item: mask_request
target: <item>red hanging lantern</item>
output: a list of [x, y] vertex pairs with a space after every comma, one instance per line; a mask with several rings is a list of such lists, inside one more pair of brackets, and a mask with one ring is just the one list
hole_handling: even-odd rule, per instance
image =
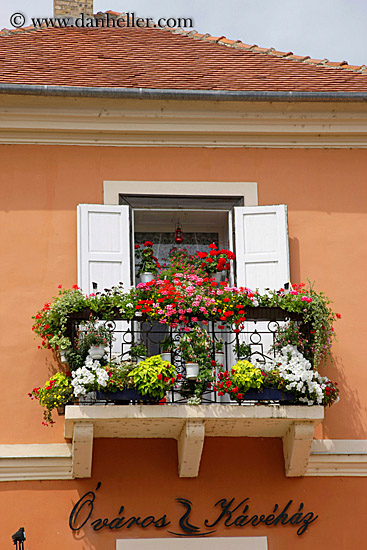
[[176, 227], [175, 234], [175, 240], [176, 244], [181, 244], [183, 241], [183, 237], [182, 230], [179, 224], [179, 222]]

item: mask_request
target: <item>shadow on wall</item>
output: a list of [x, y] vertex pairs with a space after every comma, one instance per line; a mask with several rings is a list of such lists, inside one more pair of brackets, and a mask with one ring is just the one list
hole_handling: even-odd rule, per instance
[[299, 239], [294, 237], [295, 238], [289, 238], [289, 249], [290, 265], [291, 271], [290, 276], [292, 282], [300, 282], [300, 252]]
[[[331, 367], [336, 375], [329, 371], [326, 375], [330, 377], [333, 381], [337, 379], [340, 392], [340, 403], [333, 406], [330, 410], [326, 409], [326, 414], [331, 415], [335, 414], [338, 418], [337, 421], [340, 428], [348, 433], [348, 439], [367, 439], [366, 429], [364, 420], [366, 407], [363, 407], [356, 391], [356, 387], [350, 385], [350, 378], [340, 357], [334, 357], [334, 365]], [[332, 439], [334, 430], [333, 426], [336, 420], [335, 416], [330, 422], [323, 422], [323, 437]], [[343, 415], [341, 411], [337, 409], [342, 405], [347, 408], [347, 415]], [[341, 423], [346, 425], [340, 427]], [[325, 374], [322, 370], [321, 375]], [[362, 416], [362, 411], [364, 411]]]

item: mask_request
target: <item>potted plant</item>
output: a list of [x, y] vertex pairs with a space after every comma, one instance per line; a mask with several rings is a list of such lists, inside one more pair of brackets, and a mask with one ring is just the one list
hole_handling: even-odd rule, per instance
[[222, 367], [223, 367], [224, 363], [224, 343], [222, 339], [218, 339], [215, 343], [215, 360], [217, 364], [218, 365]]
[[122, 361], [119, 363], [111, 363], [105, 367], [108, 377], [106, 387], [101, 390], [97, 391], [97, 399], [118, 404], [127, 404], [132, 402], [155, 403], [164, 398], [166, 392], [174, 386], [179, 378], [173, 365], [166, 361], [162, 361], [161, 356], [154, 356], [148, 358], [137, 365], [131, 361]]
[[168, 333], [160, 343], [161, 355], [162, 360], [170, 362], [172, 357], [173, 347], [173, 343], [172, 336]]
[[230, 270], [230, 262], [235, 259], [235, 255], [232, 251], [224, 249], [219, 249], [215, 243], [209, 244], [210, 251], [209, 253], [203, 252], [197, 252], [197, 256], [201, 261], [201, 268], [208, 274], [213, 276], [216, 282], [220, 282], [223, 278], [224, 272]]
[[106, 386], [96, 392], [96, 398], [103, 401], [112, 402], [118, 404], [127, 404], [134, 401], [144, 401], [147, 399], [136, 391], [134, 387], [130, 374], [136, 367], [136, 362], [127, 360], [119, 362], [115, 361], [110, 363], [105, 367], [108, 377]]
[[135, 369], [129, 373], [129, 377], [133, 386], [138, 392], [144, 396], [148, 396], [157, 401], [163, 399], [167, 391], [176, 385], [177, 375], [175, 367], [167, 361], [163, 361], [159, 355], [158, 355], [147, 358], [138, 364]]
[[213, 342], [207, 331], [203, 329], [197, 324], [193, 327], [188, 329], [180, 339], [178, 346], [178, 348], [185, 362], [186, 374], [186, 379], [191, 380], [197, 380], [201, 366], [204, 368], [211, 364], [211, 355]]
[[44, 425], [53, 425], [52, 414], [53, 410], [57, 409], [60, 415], [63, 412], [65, 405], [71, 402], [73, 398], [73, 388], [71, 382], [70, 373], [66, 373], [58, 372], [51, 377], [42, 387], [36, 387], [28, 394], [31, 399], [37, 399], [42, 407], [44, 407]]
[[304, 357], [294, 345], [287, 345], [277, 352], [274, 359], [269, 360], [263, 367], [264, 387], [274, 387], [283, 392], [291, 392], [294, 402], [310, 405], [318, 404], [326, 406], [331, 404], [339, 399], [339, 392], [337, 386], [326, 377], [321, 376], [318, 372], [313, 369], [311, 362]]
[[214, 390], [218, 392], [218, 397], [227, 394], [233, 399], [240, 401], [244, 398], [245, 394], [251, 389], [260, 389], [263, 384], [263, 378], [262, 371], [249, 362], [244, 360], [239, 360], [230, 371], [219, 372], [218, 379], [214, 386]]
[[102, 366], [100, 361], [94, 360], [89, 356], [88, 356], [83, 366], [78, 368], [71, 373], [72, 378], [71, 382], [73, 389], [74, 397], [83, 399], [82, 401], [96, 400], [95, 392], [100, 389], [106, 387], [109, 377], [107, 372], [104, 366]]
[[157, 259], [153, 253], [153, 243], [149, 241], [145, 241], [143, 249], [139, 244], [135, 244], [135, 253], [138, 263], [137, 262], [138, 268], [137, 275], [140, 276], [141, 283], [147, 283], [154, 279], [158, 273], [159, 268], [160, 270], [160, 265]]
[[146, 346], [143, 341], [138, 341], [135, 343], [131, 344], [130, 349], [130, 355], [131, 359], [137, 363], [139, 363], [145, 359], [147, 355], [148, 351]]
[[60, 337], [58, 343], [58, 351], [61, 363], [68, 363], [68, 358], [67, 356], [69, 351], [72, 349], [70, 339], [66, 337]]
[[82, 325], [82, 329], [79, 333], [79, 340], [76, 347], [87, 348], [89, 356], [93, 359], [102, 359], [106, 352], [106, 348], [112, 341], [112, 333], [105, 324], [97, 324], [95, 321], [91, 320]]
[[244, 359], [249, 360], [249, 359], [251, 355], [251, 350], [250, 345], [249, 345], [244, 342], [240, 342], [242, 343], [236, 343], [234, 349], [234, 350], [237, 360]]

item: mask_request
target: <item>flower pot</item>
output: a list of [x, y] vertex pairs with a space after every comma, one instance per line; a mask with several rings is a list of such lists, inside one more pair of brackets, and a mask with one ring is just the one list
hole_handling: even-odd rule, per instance
[[70, 350], [66, 349], [60, 349], [59, 352], [60, 359], [61, 363], [67, 363], [68, 361], [66, 357], [66, 353]]
[[96, 346], [91, 346], [88, 351], [89, 356], [93, 359], [100, 359], [104, 356], [105, 352], [105, 346], [103, 345], [100, 345]]
[[84, 395], [80, 396], [79, 399], [79, 404], [83, 405], [88, 404], [88, 405], [93, 404], [95, 403], [96, 399], [96, 393], [95, 391], [91, 391]]
[[224, 277], [223, 278], [224, 272], [225, 271], [220, 271], [222, 272], [216, 272], [210, 275], [218, 283], [222, 281]]
[[65, 414], [65, 405], [59, 405], [61, 406], [57, 406], [57, 412], [59, 416], [64, 416]]
[[153, 280], [154, 280], [155, 276], [154, 274], [150, 272], [148, 272], [140, 274], [140, 279], [141, 283], [147, 283]]
[[199, 367], [198, 363], [190, 363], [190, 362], [185, 364], [186, 372], [186, 379], [191, 380], [196, 380], [199, 374]]
[[149, 395], [143, 395], [133, 388], [127, 388], [129, 389], [120, 390], [115, 392], [101, 391], [96, 391], [96, 396], [97, 400], [100, 400], [110, 402], [117, 404], [126, 405], [130, 404], [131, 402], [156, 403], [158, 402], [158, 400]]
[[223, 351], [216, 351], [215, 354], [215, 360], [219, 366], [224, 366], [225, 360], [225, 355]]
[[242, 400], [237, 401], [270, 401], [287, 402], [291, 402], [295, 400], [295, 396], [293, 392], [284, 391], [274, 388], [265, 388], [261, 389], [250, 389], [243, 394]]
[[171, 352], [165, 352], [160, 354], [163, 361], [167, 361], [171, 363]]

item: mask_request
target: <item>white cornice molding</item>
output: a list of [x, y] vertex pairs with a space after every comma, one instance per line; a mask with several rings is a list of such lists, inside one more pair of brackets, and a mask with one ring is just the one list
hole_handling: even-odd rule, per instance
[[72, 479], [72, 452], [70, 444], [63, 443], [59, 444], [18, 444], [8, 445], [4, 444], [0, 445], [0, 481], [52, 480]]
[[367, 105], [343, 105], [266, 104], [242, 103], [238, 104], [198, 103], [123, 101], [119, 100], [102, 102], [64, 98], [20, 98], [3, 96], [0, 111], [0, 144], [11, 144], [73, 145], [175, 147], [227, 147], [316, 148], [367, 148]]
[[305, 476], [340, 476], [367, 477], [367, 440], [314, 440], [312, 444], [310, 456]]

